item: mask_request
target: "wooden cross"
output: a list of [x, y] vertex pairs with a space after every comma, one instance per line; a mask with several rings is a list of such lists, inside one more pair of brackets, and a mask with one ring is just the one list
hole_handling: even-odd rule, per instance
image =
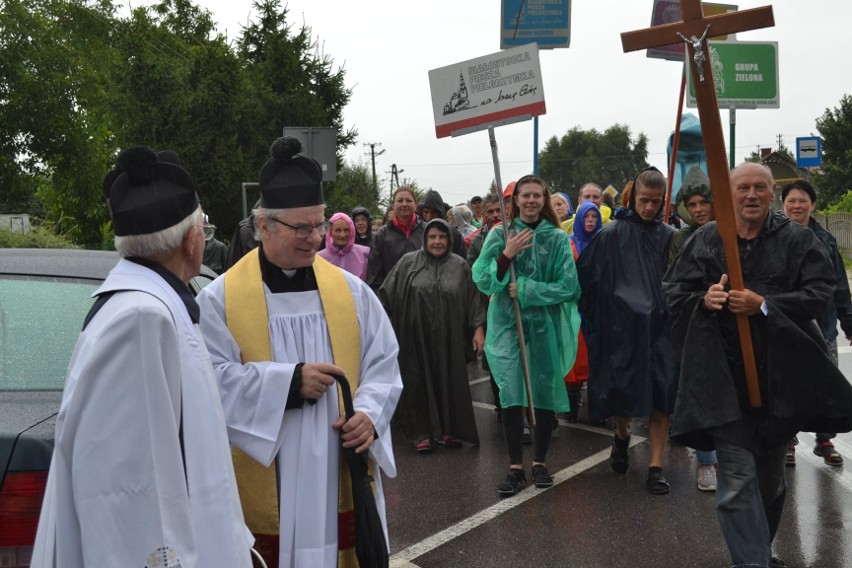
[[[728, 263], [729, 279], [732, 289], [743, 290], [744, 284], [737, 243], [737, 227], [723, 135], [707, 42], [707, 38], [774, 26], [774, 18], [771, 6], [706, 17], [704, 15], [700, 0], [680, 0], [683, 21], [621, 34], [624, 52], [662, 46], [685, 41], [687, 49], [687, 61], [692, 74], [704, 143], [718, 229], [722, 239]], [[755, 408], [762, 406], [748, 317], [739, 314], [736, 319], [744, 363], [750, 405]]]

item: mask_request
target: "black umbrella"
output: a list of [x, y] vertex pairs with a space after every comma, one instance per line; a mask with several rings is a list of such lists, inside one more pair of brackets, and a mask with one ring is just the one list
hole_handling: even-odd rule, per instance
[[[349, 467], [352, 486], [355, 522], [356, 554], [361, 568], [387, 568], [389, 564], [389, 555], [383, 527], [371, 484], [373, 479], [368, 470], [367, 452], [359, 454], [352, 448], [344, 448], [344, 454]], [[350, 419], [354, 414], [350, 385], [344, 376], [333, 376], [339, 385], [343, 397], [346, 420]]]

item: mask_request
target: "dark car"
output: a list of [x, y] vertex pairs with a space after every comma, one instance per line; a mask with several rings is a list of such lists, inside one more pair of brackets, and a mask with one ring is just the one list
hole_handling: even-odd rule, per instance
[[[61, 400], [68, 363], [84, 320], [93, 302], [92, 295], [119, 259], [117, 252], [64, 249], [0, 249], [0, 566], [16, 568], [29, 566], [54, 443], [55, 422]], [[206, 267], [202, 267], [202, 273], [189, 284], [195, 294], [217, 275]]]

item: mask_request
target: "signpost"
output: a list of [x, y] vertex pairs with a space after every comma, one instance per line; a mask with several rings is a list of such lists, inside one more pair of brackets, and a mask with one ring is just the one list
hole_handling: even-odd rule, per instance
[[334, 127], [284, 127], [283, 136], [296, 138], [301, 141], [304, 155], [315, 160], [320, 164], [323, 174], [323, 182], [335, 181], [337, 170], [336, 140], [337, 132]]
[[[653, 8], [651, 26], [656, 26], [678, 22], [682, 20], [679, 0], [655, 0]], [[647, 57], [683, 62], [685, 53], [685, 48], [682, 42], [672, 44], [648, 48], [646, 52]], [[702, 3], [705, 16], [718, 15], [737, 11], [737, 5], [709, 3]], [[720, 41], [731, 41], [735, 40], [734, 34], [720, 36], [714, 39]]]
[[819, 167], [821, 164], [821, 139], [818, 137], [796, 137], [796, 165], [800, 168]]
[[501, 25], [500, 44], [501, 50], [531, 43], [537, 43], [540, 48], [568, 48], [570, 43], [570, 0], [501, 0]]
[[[771, 7], [757, 8], [719, 16], [705, 17], [699, 0], [681, 0], [683, 21], [622, 34], [623, 51], [632, 51], [682, 41], [686, 42], [688, 66], [696, 82], [696, 93], [700, 119], [704, 140], [718, 230], [722, 239], [728, 266], [729, 278], [732, 290], [744, 290], [744, 283], [737, 242], [737, 226], [723, 136], [713, 80], [714, 70], [708, 57], [708, 37], [773, 26], [774, 16]], [[736, 317], [750, 406], [761, 407], [762, 403], [748, 317], [741, 314]]]
[[457, 136], [493, 127], [521, 121], [546, 113], [539, 59], [539, 52], [536, 44], [530, 44], [429, 71], [429, 78], [437, 137]]
[[[778, 61], [778, 42], [733, 42], [723, 43], [712, 41], [708, 44], [709, 52], [709, 62], [713, 69], [713, 79], [719, 108], [753, 109], [762, 108], [780, 108]], [[690, 75], [688, 82], [687, 107], [696, 108], [695, 85]]]

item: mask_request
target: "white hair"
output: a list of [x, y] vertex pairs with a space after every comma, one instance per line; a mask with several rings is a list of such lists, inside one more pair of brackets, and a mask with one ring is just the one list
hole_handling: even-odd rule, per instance
[[137, 257], [157, 262], [161, 262], [170, 256], [174, 250], [180, 247], [191, 226], [199, 224], [203, 221], [201, 205], [195, 211], [174, 226], [150, 234], [138, 235], [114, 236], [114, 246], [122, 258]]
[[[279, 214], [283, 213], [286, 209], [275, 209], [259, 207], [252, 209], [251, 214], [254, 221], [254, 239], [260, 242], [262, 237], [258, 220], [261, 217], [267, 220], [271, 217], [277, 218]], [[277, 223], [271, 224], [267, 222], [266, 225], [268, 230], [272, 233], [276, 233], [278, 229]]]

